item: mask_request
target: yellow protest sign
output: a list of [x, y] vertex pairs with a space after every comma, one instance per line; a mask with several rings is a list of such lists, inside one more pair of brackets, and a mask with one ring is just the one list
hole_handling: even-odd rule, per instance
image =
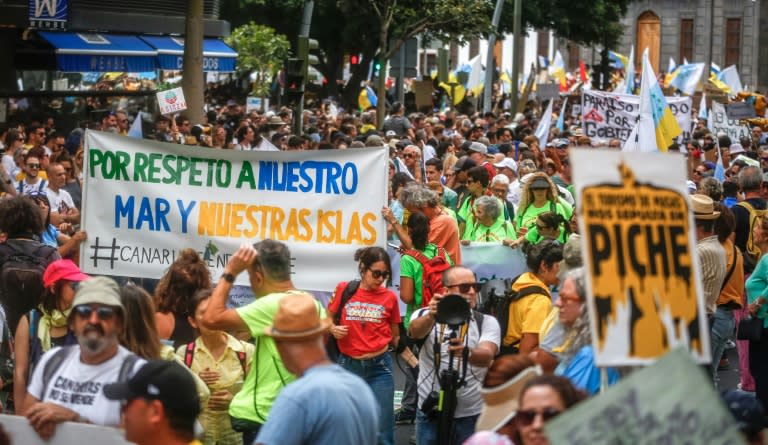
[[578, 210], [588, 282], [589, 305], [596, 362], [600, 367], [648, 364], [677, 346], [685, 346], [698, 362], [708, 362], [710, 353], [695, 245], [693, 225], [685, 183], [683, 158], [672, 154], [629, 153], [575, 149], [572, 158], [579, 206]]

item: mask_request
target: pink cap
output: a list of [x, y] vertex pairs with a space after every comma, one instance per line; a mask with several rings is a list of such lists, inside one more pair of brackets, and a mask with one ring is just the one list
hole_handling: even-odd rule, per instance
[[50, 287], [60, 280], [66, 280], [76, 282], [84, 281], [91, 278], [89, 275], [82, 273], [78, 266], [72, 261], [68, 259], [60, 259], [49, 264], [43, 275], [43, 283], [46, 288]]

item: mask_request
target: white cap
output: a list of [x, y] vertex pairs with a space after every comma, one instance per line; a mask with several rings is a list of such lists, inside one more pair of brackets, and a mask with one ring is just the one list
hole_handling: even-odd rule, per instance
[[508, 168], [512, 170], [515, 174], [517, 174], [518, 168], [517, 163], [511, 158], [505, 157], [504, 159], [494, 165], [495, 167], [500, 169], [503, 168]]

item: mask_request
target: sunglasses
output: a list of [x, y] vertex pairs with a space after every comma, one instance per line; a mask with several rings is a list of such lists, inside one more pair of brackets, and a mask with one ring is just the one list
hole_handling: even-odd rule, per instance
[[40, 168], [40, 164], [38, 163], [29, 163], [31, 164], [26, 164], [27, 167], [33, 169], [38, 169]]
[[405, 158], [413, 158], [414, 156], [413, 154], [409, 153], [404, 153], [401, 155]]
[[105, 321], [110, 320], [115, 316], [115, 309], [107, 306], [101, 306], [94, 309], [93, 307], [86, 305], [78, 305], [73, 309], [77, 315], [85, 319], [89, 319], [94, 311], [96, 311], [97, 317], [101, 320]]
[[537, 416], [541, 416], [544, 423], [549, 421], [560, 414], [561, 414], [561, 411], [553, 408], [548, 408], [540, 412], [533, 410], [520, 410], [516, 412], [515, 418], [519, 425], [524, 426], [528, 426], [533, 423]]
[[475, 282], [473, 283], [463, 283], [451, 285], [446, 286], [446, 288], [458, 288], [461, 293], [466, 293], [470, 291], [470, 289], [474, 289], [477, 292], [479, 292], [483, 284]]
[[387, 279], [391, 276], [390, 272], [377, 270], [369, 269], [374, 279], [378, 279], [382, 278]]

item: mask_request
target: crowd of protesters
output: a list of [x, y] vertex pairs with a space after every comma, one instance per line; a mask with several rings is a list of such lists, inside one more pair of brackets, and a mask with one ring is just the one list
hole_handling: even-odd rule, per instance
[[[608, 369], [604, 379], [594, 362], [578, 224], [569, 150], [576, 146], [617, 148], [619, 140], [594, 141], [582, 134], [578, 117], [567, 118], [562, 130], [552, 129], [543, 147], [534, 133], [541, 115], [532, 101], [522, 113], [407, 113], [395, 102], [381, 127], [375, 127], [375, 111], [345, 112], [325, 107], [302, 114], [302, 135], [291, 134], [292, 110], [248, 111], [235, 102], [209, 108], [202, 123], [194, 125], [183, 115], [143, 122], [145, 139], [226, 150], [311, 150], [385, 147], [389, 152], [389, 198], [380, 215], [386, 221], [389, 240], [400, 245], [400, 288], [387, 288], [392, 275], [390, 254], [379, 246], [360, 249], [355, 255], [359, 276], [338, 284], [327, 308], [292, 283], [289, 249], [272, 239], [245, 244], [231, 255], [220, 279], [214, 282], [204, 260], [193, 250], [179, 246], [180, 254], [154, 288], [82, 274], [77, 252], [88, 234], [80, 229], [83, 188], [83, 129], [60, 132], [51, 118], [5, 129], [0, 177], [0, 270], [23, 255], [32, 271], [0, 284], [3, 324], [15, 340], [15, 358], [9, 373], [0, 366], [6, 411], [24, 415], [42, 438], [49, 439], [64, 420], [123, 428], [134, 443], [190, 443], [196, 436], [205, 444], [394, 443], [396, 425], [416, 423], [416, 444], [548, 443], [542, 426], [549, 420], [621, 379], [618, 370]], [[768, 403], [768, 338], [735, 341], [737, 322], [757, 318], [761, 332], [768, 328], [768, 261], [762, 255], [768, 248], [768, 172], [768, 143], [758, 127], [740, 142], [712, 133], [700, 122], [689, 140], [670, 148], [687, 156], [705, 303], [710, 323], [713, 363], [708, 369], [716, 386], [719, 367], [739, 367], [741, 390], [724, 396], [750, 442], [760, 443], [765, 420], [762, 406]], [[478, 312], [481, 286], [474, 272], [461, 264], [461, 248], [474, 243], [494, 243], [522, 251], [527, 269], [511, 286], [518, 296], [501, 319]], [[448, 437], [442, 439], [434, 397], [441, 389], [440, 372], [450, 366], [464, 366]], [[437, 322], [438, 305], [449, 293], [461, 296], [472, 310], [462, 329]], [[236, 276], [247, 273], [256, 301], [234, 310], [227, 303]], [[128, 136], [131, 116], [117, 109], [88, 128]], [[401, 407], [394, 411], [395, 361], [404, 361], [406, 382]], [[442, 264], [439, 291], [426, 292], [428, 264]], [[726, 363], [724, 350], [736, 346], [740, 363]]]

